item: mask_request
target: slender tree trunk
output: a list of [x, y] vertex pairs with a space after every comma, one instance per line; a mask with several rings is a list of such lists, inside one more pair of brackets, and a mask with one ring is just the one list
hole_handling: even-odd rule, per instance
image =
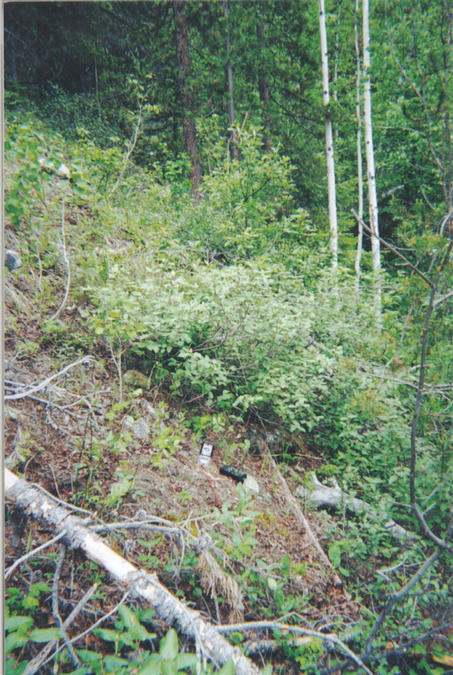
[[[260, 65], [258, 75], [258, 84], [260, 100], [263, 106], [264, 120], [264, 148], [265, 152], [269, 152], [271, 149], [271, 131], [269, 107], [269, 91], [268, 82], [266, 76], [265, 69], [262, 64], [264, 59], [260, 59]], [[257, 34], [259, 42], [259, 50], [262, 55], [264, 55], [265, 47], [265, 41], [264, 39], [266, 27], [264, 19], [257, 25]]]
[[325, 115], [325, 129], [328, 187], [329, 220], [330, 234], [330, 248], [332, 256], [332, 264], [334, 269], [337, 269], [338, 259], [338, 237], [335, 176], [334, 151], [333, 143], [332, 124], [330, 112], [329, 77], [327, 39], [324, 0], [319, 0], [319, 10], [320, 32], [321, 51], [323, 94], [323, 100]]
[[235, 121], [234, 100], [233, 75], [231, 60], [231, 42], [229, 18], [228, 0], [224, 0], [222, 3], [222, 7], [226, 26], [226, 67], [225, 65], [228, 91], [228, 99], [227, 110], [229, 129], [229, 153], [232, 161], [239, 156], [236, 134], [234, 130]]
[[[334, 57], [333, 87], [332, 98], [337, 104], [338, 100], [338, 82], [339, 64], [340, 42], [341, 9], [342, 0], [338, 0], [337, 5], [337, 18], [335, 34]], [[338, 125], [337, 124], [334, 131], [335, 143], [337, 143], [339, 135]]]
[[453, 206], [453, 189], [452, 184], [453, 160], [450, 111], [451, 99], [451, 90], [449, 74], [451, 65], [452, 33], [452, 13], [451, 0], [444, 0], [445, 21], [446, 33], [445, 38], [442, 40], [443, 44], [443, 66], [444, 76], [445, 102], [445, 114], [444, 118], [445, 132], [445, 147], [444, 156], [445, 154], [444, 164], [446, 168], [445, 174], [446, 190], [446, 203], [447, 213], [451, 213]]
[[372, 251], [372, 260], [374, 279], [374, 292], [378, 331], [381, 327], [381, 291], [380, 270], [381, 266], [378, 215], [378, 210], [373, 142], [372, 125], [370, 65], [371, 67], [369, 24], [369, 0], [363, 0], [363, 58], [364, 80], [364, 120], [368, 191], [370, 228], [372, 233], [371, 239]]
[[362, 134], [361, 94], [361, 65], [358, 20], [359, 22], [359, 0], [356, 0], [354, 15], [354, 28], [355, 42], [356, 64], [356, 108], [357, 130], [356, 136], [357, 166], [358, 194], [358, 217], [359, 215], [357, 246], [355, 265], [356, 279], [356, 293], [359, 292], [360, 285], [361, 261], [363, 242], [363, 227], [361, 221], [363, 221], [363, 177], [362, 154], [362, 142], [361, 138]]
[[199, 157], [196, 133], [196, 128], [192, 118], [193, 106], [193, 101], [187, 82], [190, 71], [189, 38], [188, 36], [187, 25], [184, 9], [186, 4], [185, 0], [174, 0], [173, 4], [175, 20], [175, 29], [176, 51], [178, 70], [178, 78], [181, 102], [183, 113], [183, 131], [185, 146], [186, 150], [189, 154], [192, 166], [191, 178], [192, 184], [192, 194], [195, 200], [200, 199], [200, 185], [202, 177], [201, 163]]

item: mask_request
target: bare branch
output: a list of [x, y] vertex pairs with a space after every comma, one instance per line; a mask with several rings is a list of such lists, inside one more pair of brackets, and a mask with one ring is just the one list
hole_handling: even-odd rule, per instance
[[448, 293], [449, 294], [444, 295], [433, 302], [433, 308], [435, 308], [439, 305], [443, 303], [452, 297], [453, 297], [453, 290]]
[[414, 271], [423, 279], [428, 286], [432, 287], [433, 283], [415, 266], [397, 249], [371, 230], [357, 214], [354, 209], [350, 209], [355, 218], [358, 223], [373, 237], [377, 237], [384, 246], [385, 246], [401, 259]]
[[420, 358], [418, 386], [411, 426], [410, 445], [410, 495], [411, 505], [418, 522], [426, 537], [438, 546], [442, 548], [448, 547], [446, 540], [440, 539], [431, 529], [428, 525], [423, 514], [417, 504], [415, 488], [417, 451], [416, 446], [416, 436], [421, 407], [422, 398], [424, 393], [424, 386], [426, 370], [426, 358], [428, 346], [428, 340], [431, 317], [434, 305], [434, 299], [444, 271], [450, 257], [453, 247], [453, 239], [447, 248], [444, 258], [440, 264], [435, 282], [431, 286], [431, 291], [425, 320], [422, 335], [422, 342]]
[[[66, 645], [62, 645], [56, 649], [55, 653], [51, 657], [46, 658], [48, 653], [56, 646], [57, 641], [50, 641], [44, 648], [28, 665], [23, 675], [33, 675], [44, 665], [58, 654]], [[68, 640], [68, 644], [73, 644], [81, 639], [91, 632], [111, 616], [116, 613], [118, 609], [125, 601], [129, 597], [129, 593], [126, 592], [119, 603], [109, 612], [103, 615], [93, 624], [89, 628], [73, 638]], [[68, 617], [64, 624], [65, 629], [70, 624], [81, 610], [96, 589], [97, 585], [95, 583], [89, 590]]]
[[239, 632], [253, 630], [262, 630], [266, 629], [275, 630], [280, 630], [286, 633], [294, 633], [315, 638], [332, 643], [345, 652], [359, 667], [363, 668], [366, 673], [373, 675], [372, 671], [369, 670], [360, 657], [353, 653], [346, 644], [335, 635], [331, 633], [323, 633], [288, 624], [281, 623], [278, 620], [274, 621], [268, 621], [248, 622], [236, 624], [222, 625], [217, 627], [218, 632], [222, 633], [229, 632]]
[[387, 602], [369, 634], [365, 645], [364, 654], [369, 656], [373, 641], [395, 604], [405, 597], [433, 564], [438, 559], [442, 552], [442, 551], [439, 547], [425, 562], [413, 576], [407, 584], [397, 592], [392, 594]]
[[5, 469], [5, 496], [15, 501], [18, 507], [60, 532], [64, 532], [66, 541], [74, 548], [79, 548], [93, 561], [104, 568], [119, 583], [127, 587], [128, 591], [150, 603], [162, 619], [178, 624], [182, 632], [198, 642], [211, 660], [216, 664], [222, 664], [232, 659], [235, 666], [237, 675], [258, 675], [259, 669], [237, 648], [232, 646], [219, 634], [214, 625], [209, 623], [196, 611], [190, 608], [182, 602], [160, 583], [156, 575], [149, 574], [133, 565], [110, 548], [102, 539], [92, 532], [80, 519], [75, 517], [67, 510], [51, 502], [38, 490], [17, 477], [9, 470]]
[[32, 394], [44, 388], [51, 382], [67, 372], [71, 369], [79, 365], [93, 361], [94, 357], [90, 355], [83, 357], [72, 363], [67, 366], [57, 373], [47, 378], [38, 384], [32, 386], [26, 391], [20, 392], [16, 394], [9, 395], [5, 395], [4, 398], [6, 400], [16, 400], [27, 397]]
[[52, 587], [52, 613], [57, 622], [68, 652], [75, 667], [80, 666], [80, 660], [69, 643], [69, 638], [59, 612], [58, 589], [60, 576], [66, 552], [66, 548], [64, 545], [60, 545], [60, 551], [57, 560]]
[[28, 560], [36, 555], [43, 550], [47, 548], [60, 540], [64, 537], [64, 533], [59, 533], [59, 534], [21, 557], [14, 562], [5, 572], [5, 581], [11, 576], [15, 569]]

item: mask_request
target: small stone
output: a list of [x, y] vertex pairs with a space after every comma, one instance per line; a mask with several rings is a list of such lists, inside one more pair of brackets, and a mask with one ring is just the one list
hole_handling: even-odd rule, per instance
[[58, 169], [57, 168], [56, 174], [59, 178], [68, 179], [70, 178], [70, 171], [68, 167], [64, 164], [62, 162], [61, 164]]
[[130, 386], [137, 387], [144, 389], [148, 389], [148, 379], [146, 375], [137, 370], [127, 370], [123, 375], [123, 381], [126, 385]]
[[5, 252], [5, 265], [10, 272], [17, 268], [21, 267], [22, 263], [21, 259], [18, 253], [12, 250], [8, 249]]
[[137, 438], [141, 440], [145, 440], [149, 436], [150, 432], [150, 427], [143, 419], [139, 419], [132, 427], [132, 432]]
[[150, 432], [150, 428], [148, 424], [141, 418], [135, 421], [130, 419], [126, 419], [125, 426], [130, 429], [132, 434], [139, 440], [145, 440], [149, 436]]
[[142, 399], [142, 406], [148, 415], [154, 418], [158, 418], [158, 412], [146, 399]]
[[253, 492], [253, 493], [258, 495], [260, 493], [260, 489], [258, 483], [255, 478], [249, 475], [247, 475], [247, 476], [242, 484], [245, 490], [249, 492]]

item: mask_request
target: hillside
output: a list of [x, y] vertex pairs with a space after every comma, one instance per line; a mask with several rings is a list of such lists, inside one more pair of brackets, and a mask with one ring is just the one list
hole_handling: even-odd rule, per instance
[[[7, 187], [11, 196], [19, 177], [30, 186], [19, 224], [5, 223], [5, 247], [18, 252], [23, 263], [5, 277], [6, 466], [100, 523], [120, 523], [108, 539], [113, 548], [140, 567], [157, 572], [160, 580], [175, 594], [217, 624], [283, 620], [319, 632], [335, 632], [352, 646], [373, 622], [377, 569], [417, 558], [419, 546], [395, 543], [385, 532], [385, 516], [376, 522], [336, 512], [317, 512], [293, 496], [298, 485], [309, 485], [312, 471], [327, 482], [343, 470], [343, 488], [371, 502], [384, 514], [372, 491], [372, 477], [356, 483], [352, 458], [334, 459], [319, 444], [324, 429], [315, 405], [327, 406], [339, 372], [351, 371], [354, 355], [347, 356], [345, 336], [329, 334], [333, 326], [318, 323], [315, 304], [332, 300], [332, 296], [295, 289], [292, 278], [274, 263], [256, 263], [265, 304], [241, 310], [253, 281], [243, 263], [227, 266], [181, 257], [182, 247], [164, 227], [168, 220], [157, 211], [154, 192], [165, 193], [171, 187], [155, 185], [153, 178], [134, 168], [123, 191], [100, 196], [92, 187], [96, 181], [87, 148], [67, 144], [32, 117], [9, 124], [15, 143], [7, 153]], [[71, 634], [79, 633], [118, 604], [122, 593], [76, 552], [47, 547], [9, 577], [6, 599], [9, 616], [30, 616], [36, 631], [56, 625], [52, 601], [56, 580], [61, 608], [71, 609], [95, 578], [99, 586], [93, 598], [71, 627]], [[291, 320], [298, 316], [295, 300], [304, 306], [304, 324], [296, 324], [298, 340], [305, 330], [311, 357], [311, 382], [303, 387], [310, 397], [313, 433], [293, 424], [294, 408], [284, 409], [285, 401], [304, 394], [288, 380], [278, 399], [275, 389], [253, 415], [219, 403], [220, 364], [231, 363], [237, 346], [230, 334], [229, 296], [234, 313], [241, 363], [272, 348], [275, 367], [276, 348], [294, 350]], [[272, 661], [277, 673], [328, 667], [335, 655], [316, 638], [294, 639], [286, 632], [272, 642], [272, 630], [237, 632], [239, 644], [248, 644], [254, 659]], [[24, 518], [9, 504], [6, 525], [6, 566], [53, 534]], [[114, 670], [108, 659], [110, 639], [105, 628], [77, 643], [78, 660], [85, 654], [105, 653], [104, 667], [90, 657], [95, 672], [116, 672], [138, 656], [120, 636]], [[196, 337], [204, 371], [182, 371], [174, 355], [187, 344], [186, 332], [205, 329]], [[25, 661], [41, 650], [40, 640], [13, 643], [13, 649], [7, 672], [22, 672]], [[81, 157], [78, 164], [70, 164], [71, 182], [39, 167], [38, 156], [47, 151], [56, 170], [70, 149]], [[258, 495], [218, 471], [225, 465], [253, 476], [258, 485]], [[260, 321], [269, 321], [273, 296], [289, 342], [285, 346], [279, 326], [270, 322], [271, 340], [263, 340]], [[147, 316], [132, 313], [127, 288], [136, 288], [134, 303], [146, 302], [149, 279], [155, 284]], [[152, 625], [158, 639], [166, 627], [140, 604], [132, 603], [136, 618]], [[234, 286], [217, 292], [219, 316], [212, 316], [211, 278]], [[443, 624], [448, 605], [443, 604], [441, 584], [430, 620]], [[145, 194], [153, 217], [145, 239], [140, 227]], [[182, 297], [184, 289], [191, 291], [202, 293], [201, 314]], [[202, 442], [214, 444], [213, 458], [206, 466], [199, 463]], [[161, 321], [151, 340], [137, 339], [149, 321]], [[120, 529], [122, 525], [146, 518], [149, 530]], [[296, 351], [294, 362], [278, 376], [291, 378], [298, 363]], [[102, 169], [103, 153], [91, 146], [98, 171]], [[359, 344], [364, 344], [351, 326], [340, 328]], [[157, 642], [143, 643], [137, 664]], [[211, 362], [200, 347], [212, 340]], [[208, 535], [208, 555], [196, 547]], [[260, 373], [251, 364], [247, 384]], [[158, 276], [167, 274], [173, 285], [159, 283]], [[239, 382], [235, 393], [243, 397], [244, 385]], [[117, 634], [128, 627], [124, 615]], [[334, 304], [351, 301], [335, 296]], [[133, 197], [139, 185], [140, 205]], [[40, 383], [30, 394], [20, 392]], [[26, 147], [18, 162], [17, 148]], [[321, 383], [330, 377], [330, 391]], [[156, 378], [156, 368], [167, 372]], [[173, 362], [160, 354], [173, 354]]]
[[174, 2], [12, 3], [5, 4], [4, 250], [5, 672], [9, 675], [40, 673], [170, 675], [178, 673], [237, 675], [368, 673], [387, 675], [446, 675], [452, 672], [453, 328], [451, 78], [451, 9], [446, 1], [428, 6], [420, 0], [385, 3], [284, 0], [245, 2], [179, 0]]

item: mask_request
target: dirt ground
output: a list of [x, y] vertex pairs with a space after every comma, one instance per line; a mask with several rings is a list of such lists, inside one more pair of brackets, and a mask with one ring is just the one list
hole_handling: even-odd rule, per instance
[[[305, 510], [305, 505], [288, 498], [304, 478], [305, 472], [319, 467], [323, 458], [304, 446], [294, 444], [292, 464], [276, 464], [267, 443], [262, 440], [257, 453], [244, 452], [244, 441], [251, 430], [238, 423], [224, 430], [195, 433], [181, 422], [181, 411], [165, 400], [165, 395], [153, 388], [130, 397], [133, 388], [123, 383], [123, 398], [130, 400], [126, 406], [118, 406], [119, 382], [111, 359], [96, 346], [91, 359], [80, 363], [80, 350], [69, 349], [60, 335], [50, 336], [43, 331], [38, 316], [34, 317], [29, 288], [18, 283], [8, 289], [5, 340], [5, 379], [6, 395], [4, 431], [6, 466], [29, 482], [37, 484], [61, 501], [88, 512], [96, 519], [106, 523], [153, 517], [181, 530], [182, 538], [127, 532], [106, 537], [110, 545], [132, 563], [155, 571], [164, 584], [215, 622], [227, 623], [232, 617], [248, 620], [277, 617], [285, 612], [275, 599], [272, 585], [257, 593], [260, 580], [272, 579], [283, 588], [284, 597], [298, 597], [297, 612], [310, 626], [347, 626], [359, 617], [359, 610], [313, 543], [313, 537], [326, 550], [325, 527], [330, 516]], [[77, 550], [68, 553], [60, 575], [60, 602], [72, 608], [95, 574], [104, 585], [104, 597], [88, 606], [87, 613], [77, 621], [79, 630], [117, 602], [121, 591], [99, 570], [94, 573]], [[202, 594], [193, 594], [194, 584], [201, 585], [196, 542], [208, 536], [223, 570], [236, 578], [242, 599], [237, 614], [231, 604], [206, 588]], [[38, 524], [24, 521], [11, 504], [6, 504], [5, 567], [54, 535]], [[57, 549], [52, 547], [13, 573], [6, 587], [28, 588], [36, 579], [52, 577]], [[226, 464], [255, 478], [260, 493], [239, 491], [235, 480], [218, 471]], [[41, 626], [53, 625], [54, 621], [48, 598], [36, 618]], [[200, 464], [200, 445], [207, 440], [215, 447], [209, 464]], [[69, 307], [63, 317], [66, 323], [73, 320], [74, 334], [82, 330], [76, 309]], [[30, 392], [30, 387], [42, 383], [71, 365], [64, 373]], [[182, 559], [192, 546], [194, 560], [189, 565]], [[92, 647], [94, 636], [87, 636], [85, 646]], [[303, 525], [304, 516], [311, 527], [311, 535]], [[121, 491], [121, 479], [129, 487]], [[27, 318], [22, 312], [29, 305]]]

